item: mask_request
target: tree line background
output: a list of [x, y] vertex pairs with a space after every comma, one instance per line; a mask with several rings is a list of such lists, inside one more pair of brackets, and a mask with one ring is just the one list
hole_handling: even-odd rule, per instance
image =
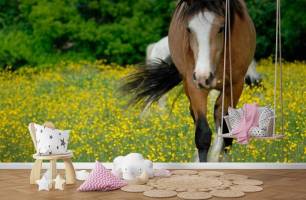
[[[132, 64], [144, 61], [145, 52], [147, 45], [158, 40], [167, 34], [169, 23], [176, 4], [176, 0], [48, 0], [0, 0], [0, 68], [5, 68], [9, 66], [15, 69], [24, 65], [36, 66], [47, 63], [55, 63], [61, 60], [86, 60], [105, 59], [108, 63]], [[281, 0], [282, 6], [282, 29], [283, 51], [285, 60], [304, 60], [306, 49], [306, 14], [304, 10], [306, 6], [306, 0]], [[256, 58], [260, 59], [272, 55], [274, 51], [275, 37], [275, 0], [246, 0], [250, 14], [255, 24], [257, 32], [257, 43]]]

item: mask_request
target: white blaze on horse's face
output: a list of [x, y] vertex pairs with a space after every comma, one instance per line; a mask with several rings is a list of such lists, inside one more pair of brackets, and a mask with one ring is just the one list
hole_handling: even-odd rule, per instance
[[213, 51], [211, 50], [216, 47], [212, 47], [212, 31], [214, 26], [214, 23], [216, 16], [213, 12], [207, 11], [203, 11], [205, 12], [200, 12], [191, 18], [188, 24], [188, 28], [190, 32], [190, 38], [191, 48], [193, 52], [195, 61], [195, 67], [193, 75], [193, 79], [195, 83], [198, 88], [209, 88], [215, 85], [216, 83], [214, 75], [215, 69], [214, 62], [211, 55]]

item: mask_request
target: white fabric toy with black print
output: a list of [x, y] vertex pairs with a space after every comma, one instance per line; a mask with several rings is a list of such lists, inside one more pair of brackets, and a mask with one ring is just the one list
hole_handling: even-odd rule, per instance
[[39, 124], [34, 124], [36, 134], [37, 148], [38, 154], [43, 155], [50, 155], [63, 154], [67, 153], [67, 151], [69, 136], [70, 130], [61, 130], [49, 128], [45, 126], [37, 125]]

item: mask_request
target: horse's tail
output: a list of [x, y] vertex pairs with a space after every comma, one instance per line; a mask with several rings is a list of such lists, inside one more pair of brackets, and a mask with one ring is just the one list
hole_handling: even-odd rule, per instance
[[141, 101], [144, 105], [148, 105], [158, 100], [165, 94], [179, 84], [182, 80], [182, 79], [175, 65], [171, 62], [167, 62], [163, 60], [159, 59], [147, 63], [145, 67], [139, 68], [136, 72], [131, 74], [124, 78], [124, 82], [120, 89], [123, 93], [128, 94], [132, 94], [134, 95], [130, 101], [129, 105], [134, 104], [140, 103]]

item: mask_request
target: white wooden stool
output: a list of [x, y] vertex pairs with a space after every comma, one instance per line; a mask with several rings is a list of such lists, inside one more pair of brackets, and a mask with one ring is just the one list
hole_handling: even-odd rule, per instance
[[[30, 178], [30, 184], [36, 184], [36, 181], [41, 179], [41, 174], [42, 164], [44, 160], [50, 162], [50, 173], [51, 173], [50, 177], [52, 180], [56, 178], [57, 173], [56, 170], [56, 164], [57, 160], [62, 160], [64, 164], [65, 170], [66, 184], [74, 184], [76, 181], [76, 176], [74, 168], [71, 159], [73, 157], [73, 153], [70, 151], [68, 151], [67, 154], [53, 155], [40, 155], [37, 153], [32, 155], [35, 160], [35, 162], [32, 168]], [[34, 123], [30, 123], [29, 129], [31, 136], [36, 152], [38, 152], [37, 149], [36, 134], [34, 126]], [[44, 125], [50, 128], [54, 128], [54, 125], [51, 123], [45, 123]], [[49, 184], [49, 188], [52, 188], [52, 181]]]

